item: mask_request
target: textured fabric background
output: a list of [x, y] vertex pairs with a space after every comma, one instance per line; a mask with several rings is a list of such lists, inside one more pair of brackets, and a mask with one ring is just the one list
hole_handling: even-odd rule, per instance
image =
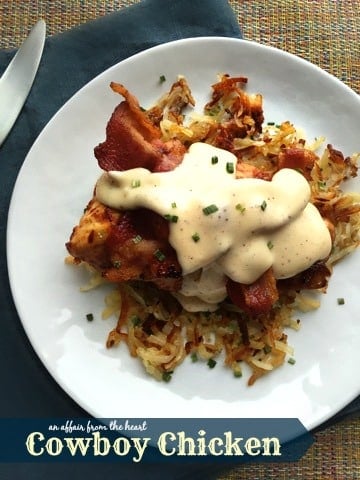
[[[360, 93], [360, 5], [359, 0], [257, 0], [229, 0], [243, 33], [244, 38], [280, 48], [309, 60], [337, 77], [356, 91]], [[295, 464], [262, 465], [258, 464], [234, 468], [229, 472], [220, 476], [221, 480], [249, 479], [254, 480], [337, 480], [360, 479], [360, 420], [358, 416], [343, 420], [335, 425], [319, 429], [315, 434], [315, 443], [301, 460]], [[26, 36], [31, 26], [41, 17], [46, 20], [48, 35], [60, 32], [87, 21], [138, 2], [139, 0], [36, 0], [29, 1], [16, 0], [0, 0], [0, 48], [17, 47]]]
[[[317, 64], [339, 78], [360, 94], [360, 51], [358, 47], [360, 35], [360, 2], [355, 0], [228, 0], [236, 14], [245, 38], [274, 46], [296, 54]], [[29, 1], [13, 0], [1, 0], [0, 5], [0, 48], [16, 47], [25, 36], [38, 17], [43, 17], [46, 21], [50, 35], [138, 2], [139, 0], [36, 0]]]

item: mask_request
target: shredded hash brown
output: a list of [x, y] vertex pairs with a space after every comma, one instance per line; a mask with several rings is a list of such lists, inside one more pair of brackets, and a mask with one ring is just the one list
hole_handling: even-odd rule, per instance
[[[177, 367], [189, 356], [192, 361], [203, 361], [212, 369], [221, 357], [237, 378], [242, 376], [244, 363], [252, 370], [247, 384], [252, 385], [261, 376], [284, 364], [287, 359], [293, 362], [293, 348], [287, 344], [286, 328], [300, 329], [300, 320], [296, 318], [297, 312], [319, 308], [319, 300], [307, 294], [309, 289], [324, 294], [335, 263], [358, 247], [360, 239], [360, 194], [343, 192], [342, 185], [348, 179], [357, 176], [358, 153], [347, 157], [328, 143], [323, 149], [324, 138], [308, 142], [289, 120], [278, 125], [264, 123], [262, 96], [246, 93], [247, 78], [222, 75], [212, 87], [211, 100], [205, 105], [203, 113], [188, 113], [196, 104], [186, 79], [181, 77], [172, 85], [170, 91], [145, 113], [151, 124], [160, 129], [162, 142], [178, 140], [187, 148], [194, 142], [205, 142], [232, 152], [238, 159], [237, 178], [252, 176], [269, 180], [281, 168], [295, 168], [303, 174], [311, 186], [312, 201], [328, 224], [333, 239], [333, 249], [325, 264], [312, 268], [306, 280], [300, 276], [278, 282], [277, 287], [279, 298], [269, 312], [257, 314], [247, 313], [227, 299], [215, 313], [204, 312], [192, 313], [186, 312], [169, 292], [150, 282], [134, 281], [120, 282], [107, 297], [103, 317], [107, 318], [114, 314], [118, 316], [117, 326], [109, 334], [106, 344], [109, 349], [125, 342], [131, 355], [140, 359], [148, 373], [157, 379], [168, 381]], [[104, 282], [102, 274], [90, 267], [92, 277], [89, 289]], [[84, 263], [70, 255], [68, 263]], [[118, 84], [112, 84], [113, 91], [124, 92]]]

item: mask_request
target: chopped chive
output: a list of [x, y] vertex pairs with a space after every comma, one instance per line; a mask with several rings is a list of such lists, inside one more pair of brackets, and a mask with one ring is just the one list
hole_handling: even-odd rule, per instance
[[207, 363], [208, 367], [211, 368], [211, 369], [215, 367], [217, 362], [212, 358], [210, 358]]
[[344, 305], [345, 303], [345, 299], [343, 298], [338, 298], [337, 301], [338, 305]]
[[227, 173], [231, 173], [230, 174], [234, 173], [234, 163], [232, 162], [227, 162], [226, 165], [226, 169]]
[[141, 183], [142, 182], [138, 179], [134, 179], [136, 180], [132, 180], [131, 184], [131, 188], [136, 188], [140, 187]]
[[267, 202], [264, 200], [261, 205], [260, 207], [262, 211], [266, 211], [265, 210], [267, 207]]
[[178, 216], [169, 214], [165, 214], [164, 217], [167, 220], [172, 223], [177, 223], [178, 219]]
[[288, 359], [288, 363], [292, 365], [295, 365], [296, 361], [295, 359], [291, 357], [291, 358]]
[[319, 190], [325, 190], [326, 188], [326, 182], [324, 181], [318, 181], [318, 186]]
[[172, 377], [173, 371], [168, 371], [170, 372], [163, 372], [162, 376], [162, 380], [166, 382], [169, 382], [170, 381]]
[[203, 212], [205, 215], [209, 215], [218, 211], [218, 207], [214, 204], [211, 204], [204, 208], [203, 207]]
[[268, 249], [271, 250], [274, 246], [272, 242], [273, 241], [268, 241], [267, 244]]
[[217, 115], [220, 111], [221, 109], [219, 105], [216, 106], [208, 110], [207, 113], [209, 116], [213, 116]]
[[159, 80], [160, 83], [164, 83], [166, 80], [166, 79], [165, 75], [160, 75]]
[[93, 321], [94, 317], [94, 315], [92, 313], [88, 313], [86, 316], [86, 318], [89, 322], [92, 321]]
[[141, 242], [142, 240], [142, 239], [141, 235], [137, 234], [136, 236], [132, 238], [133, 243], [137, 244]]
[[121, 262], [120, 260], [117, 260], [113, 261], [113, 266], [114, 268], [119, 269], [121, 266]]
[[211, 161], [212, 164], [217, 164], [218, 162], [218, 157], [216, 156], [212, 156]]
[[232, 332], [232, 333], [236, 331], [238, 327], [238, 323], [235, 320], [231, 321], [228, 325], [228, 329], [229, 327], [230, 332]]
[[139, 316], [135, 315], [134, 314], [131, 318], [132, 325], [135, 327], [141, 324], [141, 320]]
[[271, 346], [266, 344], [263, 349], [265, 354], [267, 354], [271, 352], [272, 350]]
[[200, 237], [198, 233], [196, 231], [192, 236], [193, 241], [196, 243], [200, 240]]
[[166, 255], [162, 252], [160, 252], [162, 251], [158, 249], [154, 252], [154, 256], [160, 261], [164, 261], [166, 257]]
[[194, 351], [191, 355], [191, 361], [194, 363], [198, 361], [198, 357], [196, 353]]
[[235, 206], [236, 210], [240, 211], [240, 213], [244, 213], [246, 209], [242, 204], [239, 203]]
[[177, 206], [176, 202], [172, 202], [171, 205], [172, 208], [176, 208]]
[[234, 373], [234, 377], [238, 378], [242, 377], [242, 372], [238, 370], [235, 370]]
[[275, 122], [267, 122], [267, 125], [271, 126], [275, 125]]

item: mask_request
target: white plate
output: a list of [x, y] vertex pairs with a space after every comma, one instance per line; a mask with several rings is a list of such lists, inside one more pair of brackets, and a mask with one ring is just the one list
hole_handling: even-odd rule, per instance
[[[104, 139], [105, 126], [114, 108], [122, 99], [109, 89], [110, 81], [122, 82], [137, 96], [143, 106], [150, 106], [181, 73], [187, 77], [197, 102], [200, 111], [219, 72], [249, 77], [248, 91], [263, 93], [266, 120], [278, 122], [289, 120], [304, 128], [310, 138], [325, 135], [328, 141], [348, 155], [359, 150], [360, 101], [357, 95], [339, 81], [303, 60], [278, 50], [242, 40], [223, 38], [198, 38], [178, 41], [162, 45], [136, 55], [107, 70], [79, 91], [55, 116], [43, 131], [28, 154], [17, 180], [12, 199], [8, 227], [8, 264], [13, 295], [25, 329], [37, 353], [54, 378], [70, 396], [92, 415], [99, 417], [185, 418], [240, 417], [298, 417], [307, 428], [315, 427], [343, 407], [360, 393], [360, 378], [357, 373], [360, 333], [358, 315], [360, 304], [356, 276], [360, 266], [360, 253], [352, 255], [336, 268], [329, 290], [317, 312], [304, 316], [301, 332], [289, 332], [290, 342], [295, 348], [296, 365], [286, 364], [251, 387], [247, 387], [245, 378], [237, 379], [219, 364], [213, 369], [187, 361], [177, 370], [170, 383], [160, 383], [145, 374], [139, 361], [130, 357], [125, 346], [107, 350], [104, 342], [116, 319], [101, 321], [104, 289], [80, 294], [79, 287], [84, 281], [81, 272], [63, 264], [66, 253], [64, 245], [91, 195], [99, 170], [93, 155], [93, 147]], [[86, 322], [87, 312], [94, 313], [95, 321]], [[337, 297], [345, 297], [345, 305], [337, 306]], [[166, 83], [158, 81], [165, 74]], [[352, 187], [358, 189], [358, 182], [353, 182]]]

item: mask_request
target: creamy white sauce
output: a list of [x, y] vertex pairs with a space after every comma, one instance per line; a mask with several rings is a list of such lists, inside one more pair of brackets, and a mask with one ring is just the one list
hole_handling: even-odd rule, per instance
[[97, 182], [96, 195], [100, 202], [115, 209], [131, 209], [145, 207], [169, 219], [170, 230], [169, 241], [175, 250], [184, 275], [183, 285], [178, 297], [185, 309], [192, 310], [215, 310], [217, 306], [226, 296], [225, 280], [227, 276], [240, 283], [251, 284], [272, 266], [276, 279], [288, 278], [308, 268], [316, 261], [327, 257], [331, 249], [331, 240], [329, 232], [317, 209], [310, 202], [310, 187], [305, 178], [293, 169], [282, 169], [274, 175], [272, 181], [252, 178], [236, 179], [236, 157], [229, 152], [203, 143], [195, 143], [190, 147], [181, 164], [171, 171], [154, 173], [142, 168], [104, 173]]
[[181, 291], [173, 294], [187, 311], [213, 311], [217, 309], [219, 303], [225, 299], [227, 295], [226, 288], [226, 277], [219, 267], [216, 262], [191, 274], [184, 276]]

